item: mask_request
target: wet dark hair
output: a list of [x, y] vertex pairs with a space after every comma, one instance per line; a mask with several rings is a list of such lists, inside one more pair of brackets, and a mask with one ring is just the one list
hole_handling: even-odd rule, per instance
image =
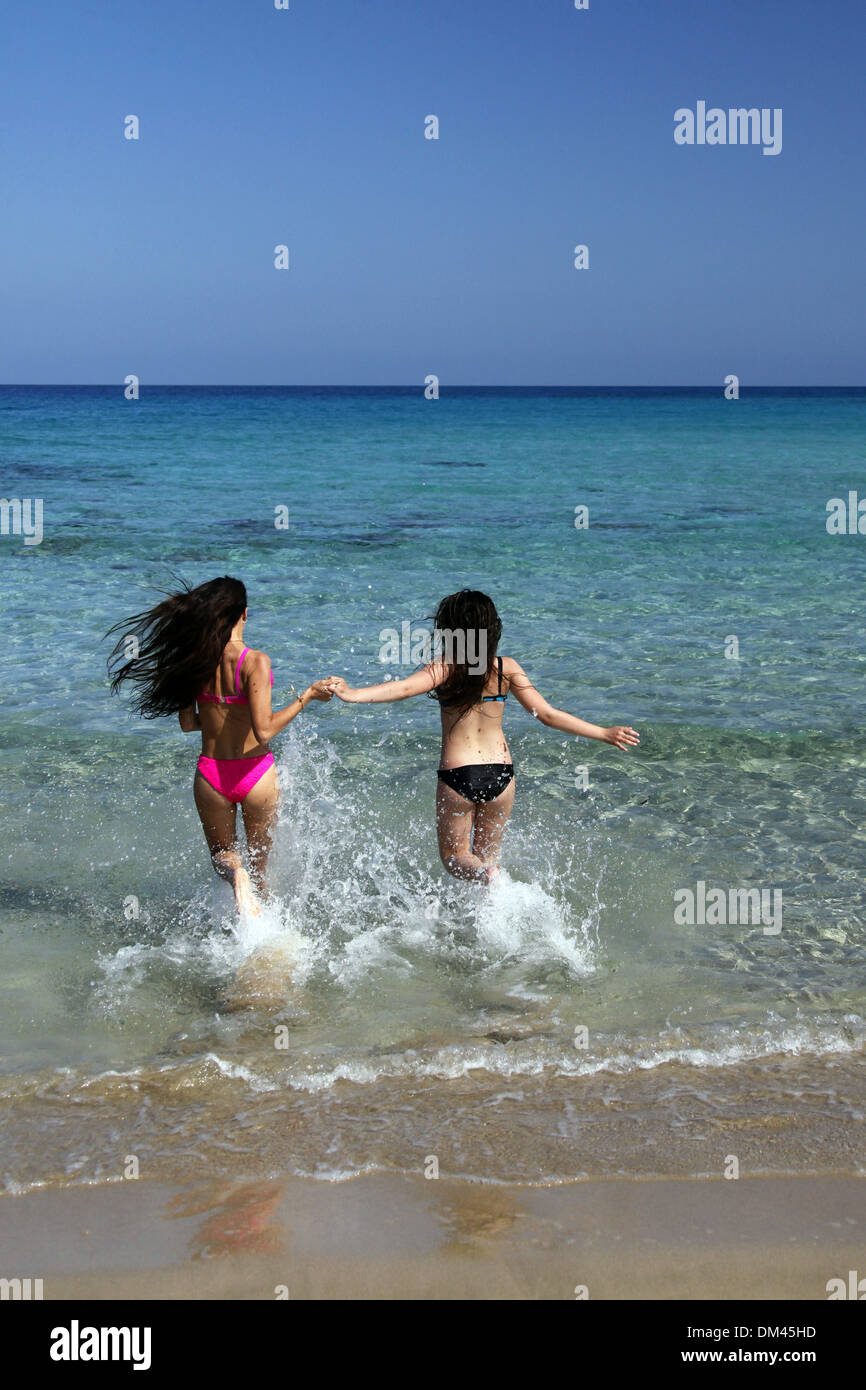
[[[142, 717], [149, 719], [176, 713], [192, 704], [201, 688], [213, 678], [233, 628], [248, 606], [245, 586], [240, 580], [224, 575], [192, 589], [185, 585], [153, 608], [114, 625], [105, 636], [122, 633], [107, 661], [112, 693], [117, 693], [127, 680], [134, 689], [132, 705]], [[136, 639], [135, 655], [130, 655], [130, 638]]]
[[[464, 658], [480, 651], [481, 634], [485, 633], [486, 649], [486, 669], [483, 673], [471, 674], [468, 660], [450, 662], [446, 680], [430, 693], [443, 704], [455, 709], [461, 718], [480, 700], [494, 665], [502, 629], [502, 624], [492, 600], [480, 591], [464, 589], [443, 599], [438, 606], [434, 620], [435, 631], [463, 635], [462, 648]], [[469, 641], [468, 633], [474, 633], [473, 641]]]

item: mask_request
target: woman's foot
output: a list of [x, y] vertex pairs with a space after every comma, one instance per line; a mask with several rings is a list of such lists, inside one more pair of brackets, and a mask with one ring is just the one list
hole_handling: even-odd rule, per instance
[[491, 887], [499, 881], [500, 877], [500, 869], [498, 865], [491, 865], [487, 867], [487, 886]]
[[239, 868], [234, 872], [233, 885], [236, 903], [239, 913], [244, 913], [255, 916], [262, 910], [253, 893], [249, 875], [245, 868]]

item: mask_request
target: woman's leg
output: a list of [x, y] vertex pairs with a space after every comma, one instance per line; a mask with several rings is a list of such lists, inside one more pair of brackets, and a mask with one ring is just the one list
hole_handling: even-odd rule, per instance
[[272, 765], [246, 796], [241, 804], [242, 813], [249, 852], [252, 877], [257, 888], [263, 895], [267, 892], [265, 876], [279, 804], [279, 788], [276, 767]]
[[436, 812], [437, 828], [440, 856], [444, 865], [452, 875], [458, 878], [487, 883], [489, 877], [486, 865], [472, 852], [471, 839], [474, 819], [477, 809], [476, 805], [461, 796], [445, 783], [437, 779]]
[[512, 810], [515, 794], [515, 783], [514, 778], [499, 796], [488, 802], [480, 803], [476, 808], [473, 847], [474, 854], [488, 866], [490, 880], [499, 874], [499, 861], [504, 831]]
[[194, 798], [210, 853], [213, 867], [216, 873], [231, 884], [238, 908], [256, 910], [250, 886], [249, 875], [243, 866], [236, 838], [236, 805], [219, 792], [197, 770], [194, 781]]

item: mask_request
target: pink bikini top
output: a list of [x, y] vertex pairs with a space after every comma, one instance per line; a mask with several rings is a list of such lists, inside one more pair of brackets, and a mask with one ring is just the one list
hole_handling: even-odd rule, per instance
[[[226, 696], [220, 696], [201, 691], [196, 696], [197, 701], [202, 702], [233, 704], [249, 704], [248, 696], [238, 693]], [[240, 671], [244, 660], [249, 648], [245, 647], [242, 652], [236, 668], [235, 677], [235, 691], [239, 692]], [[270, 674], [271, 687], [273, 685], [273, 669]]]

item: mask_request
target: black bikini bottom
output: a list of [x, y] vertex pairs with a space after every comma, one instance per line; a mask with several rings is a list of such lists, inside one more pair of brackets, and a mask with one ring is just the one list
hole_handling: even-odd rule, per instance
[[475, 804], [491, 801], [504, 792], [514, 777], [514, 764], [480, 764], [438, 770], [438, 778], [465, 799]]

